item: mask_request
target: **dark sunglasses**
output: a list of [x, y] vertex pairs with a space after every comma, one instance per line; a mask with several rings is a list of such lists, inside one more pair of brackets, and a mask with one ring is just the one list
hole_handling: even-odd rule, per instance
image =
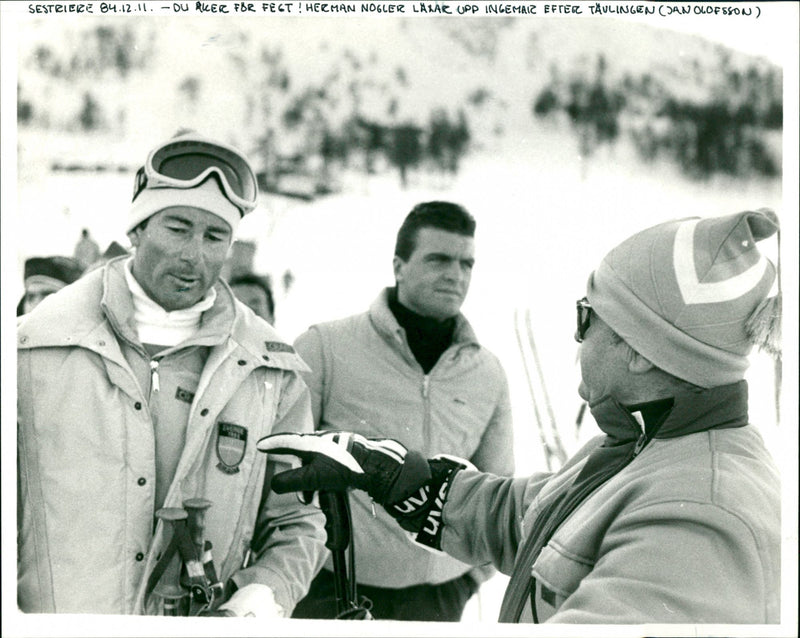
[[584, 297], [576, 302], [577, 316], [577, 329], [574, 337], [578, 344], [582, 342], [589, 327], [592, 308], [586, 297]]

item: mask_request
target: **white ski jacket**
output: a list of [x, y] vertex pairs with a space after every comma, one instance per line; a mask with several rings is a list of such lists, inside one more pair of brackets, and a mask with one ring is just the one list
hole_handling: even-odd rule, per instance
[[[296, 340], [295, 347], [312, 371], [304, 374], [311, 392], [314, 419], [318, 429], [351, 430], [368, 437], [390, 437], [429, 456], [445, 453], [469, 460], [481, 470], [507, 476], [513, 474], [513, 436], [507, 380], [499, 360], [479, 344], [465, 317], [458, 315], [453, 343], [442, 355], [432, 370], [426, 375], [409, 348], [405, 334], [389, 308], [386, 288], [365, 313], [313, 326]], [[472, 567], [443, 555], [436, 555], [414, 545], [383, 508], [373, 506], [365, 493], [354, 492], [351, 497], [358, 582], [375, 587], [402, 588], [420, 584], [439, 584], [466, 574]], [[477, 584], [485, 578], [485, 573], [475, 571]]]
[[[155, 606], [143, 599], [146, 581], [164, 547], [164, 529], [160, 522], [154, 528], [155, 456], [153, 426], [148, 408], [149, 389], [132, 367], [148, 366], [131, 321], [132, 301], [123, 277], [124, 258], [113, 261], [47, 299], [18, 326], [18, 456], [19, 500], [18, 535], [18, 602], [22, 611], [119, 614], [153, 613]], [[276, 431], [311, 431], [309, 393], [298, 373], [306, 367], [288, 344], [281, 341], [272, 328], [235, 300], [228, 286], [219, 282], [215, 305], [203, 315], [200, 342], [210, 349], [195, 395], [175, 399], [191, 401], [185, 447], [163, 505], [180, 508], [184, 499], [201, 496], [213, 502], [206, 514], [206, 538], [212, 542], [216, 568], [223, 582], [231, 578], [239, 587], [258, 582], [273, 590], [277, 603], [290, 613], [321, 566], [326, 538], [319, 509], [301, 505], [294, 494], [268, 496], [266, 511], [259, 524], [269, 528], [266, 550], [251, 567], [241, 569], [255, 528], [267, 458], [254, 447], [257, 439]]]

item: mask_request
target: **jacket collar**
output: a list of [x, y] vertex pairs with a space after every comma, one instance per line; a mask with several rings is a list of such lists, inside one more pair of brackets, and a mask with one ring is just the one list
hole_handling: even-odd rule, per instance
[[[18, 345], [24, 348], [55, 346], [82, 346], [96, 351], [103, 356], [109, 356], [109, 349], [102, 343], [108, 339], [121, 338], [134, 345], [139, 343], [133, 320], [133, 304], [131, 294], [125, 281], [123, 268], [128, 256], [122, 256], [89, 273], [73, 284], [46, 299], [32, 313], [21, 318], [18, 329]], [[227, 343], [231, 349], [241, 347], [262, 365], [279, 368], [306, 371], [307, 367], [291, 346], [280, 337], [274, 328], [259, 318], [235, 297], [227, 284], [220, 279], [215, 285], [217, 296], [213, 307], [203, 313], [201, 329], [191, 342], [200, 345], [219, 345]]]
[[[404, 331], [389, 308], [389, 298], [392, 288], [388, 287], [381, 291], [369, 308], [369, 315], [375, 328], [383, 335], [391, 339], [395, 338], [399, 334], [404, 335]], [[477, 338], [470, 324], [463, 314], [459, 313], [455, 318], [455, 325], [453, 335], [453, 345], [463, 346], [472, 345], [480, 347]]]
[[[103, 290], [100, 306], [116, 333], [133, 344], [139, 344], [138, 332], [135, 326], [133, 297], [125, 275], [126, 264], [132, 258], [124, 257], [112, 261], [104, 271]], [[222, 344], [231, 334], [235, 316], [235, 304], [228, 288], [219, 280], [215, 285], [216, 295], [213, 305], [202, 313], [198, 330], [185, 344], [213, 346]]]
[[[685, 391], [674, 394], [673, 404], [666, 417], [647, 427], [647, 438], [667, 439], [712, 429], [740, 427], [748, 424], [748, 389], [747, 382], [743, 380], [735, 383], [702, 390], [698, 392]], [[642, 427], [627, 408], [609, 395], [590, 406], [592, 414], [601, 430], [614, 440], [622, 442], [638, 438], [642, 433]]]

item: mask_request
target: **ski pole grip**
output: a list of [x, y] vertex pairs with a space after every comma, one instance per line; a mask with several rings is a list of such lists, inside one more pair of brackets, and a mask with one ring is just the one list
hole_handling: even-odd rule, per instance
[[[162, 564], [161, 559], [152, 572], [148, 586], [161, 601], [161, 614], [169, 616], [182, 616], [188, 614], [188, 592], [180, 586], [181, 558], [176, 554], [170, 557]], [[179, 526], [184, 525], [188, 515], [183, 508], [161, 508], [156, 513], [156, 517], [163, 522], [166, 532], [171, 538], [181, 533]], [[167, 544], [171, 544], [171, 539]]]
[[205, 512], [212, 505], [212, 501], [198, 497], [188, 499], [183, 502], [183, 507], [186, 511], [188, 515], [187, 523], [193, 543], [197, 549], [198, 556], [202, 557], [204, 541], [205, 521]]
[[332, 551], [341, 551], [346, 549], [350, 542], [350, 531], [348, 511], [348, 497], [346, 491], [320, 491], [318, 496], [320, 505], [326, 519], [325, 528], [327, 535], [326, 547]]

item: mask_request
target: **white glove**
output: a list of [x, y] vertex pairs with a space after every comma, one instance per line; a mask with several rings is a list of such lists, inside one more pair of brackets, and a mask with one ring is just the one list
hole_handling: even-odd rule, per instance
[[272, 589], [264, 584], [252, 583], [239, 589], [224, 603], [219, 607], [217, 611], [227, 611], [238, 617], [281, 618], [286, 617], [286, 612], [276, 601]]

